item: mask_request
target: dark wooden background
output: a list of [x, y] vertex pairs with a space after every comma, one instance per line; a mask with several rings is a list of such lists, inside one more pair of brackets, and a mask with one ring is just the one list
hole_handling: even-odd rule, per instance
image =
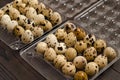
[[[36, 71], [30, 66], [21, 58], [17, 52], [16, 53], [15, 55], [14, 52], [7, 52], [6, 48], [8, 48], [3, 46], [5, 45], [1, 44], [0, 47], [0, 80], [47, 80], [44, 78]], [[97, 78], [96, 80], [120, 80], [120, 60], [118, 60], [115, 64], [108, 69]], [[0, 0], [0, 7], [4, 6], [7, 3], [13, 1], [11, 0]]]

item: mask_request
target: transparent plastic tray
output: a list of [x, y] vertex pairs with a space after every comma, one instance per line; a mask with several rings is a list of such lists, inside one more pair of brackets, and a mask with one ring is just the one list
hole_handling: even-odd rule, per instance
[[[22, 42], [19, 38], [15, 37], [12, 33], [10, 33], [4, 28], [0, 25], [0, 41], [4, 42], [6, 46], [7, 45], [10, 49], [15, 50], [19, 50], [29, 45], [30, 44], [26, 44], [22, 43]], [[61, 23], [54, 26], [53, 25], [53, 30], [55, 28], [62, 23], [66, 21], [66, 18], [65, 17], [61, 15], [62, 19], [62, 22]], [[10, 1], [5, 0], [7, 1], [3, 3], [9, 4], [8, 3], [12, 4], [12, 2]], [[52, 30], [51, 28], [51, 30], [44, 32], [44, 34], [43, 35], [47, 34], [48, 32]], [[34, 41], [42, 37], [41, 35], [41, 37], [35, 38]], [[49, 8], [46, 4], [45, 6]], [[0, 9], [2, 9], [2, 7], [4, 7], [3, 5]], [[30, 45], [32, 43], [31, 41]], [[0, 2], [2, 2], [1, 0]], [[53, 11], [55, 11], [54, 9]]]
[[101, 3], [94, 6], [94, 8], [86, 12], [86, 14], [82, 13], [85, 15], [79, 15], [74, 18], [75, 21], [81, 24], [81, 26], [82, 26], [90, 32], [94, 34], [96, 34], [96, 36], [100, 36], [99, 37], [104, 39], [109, 42], [110, 45], [112, 45], [116, 46], [119, 51], [120, 51], [120, 0], [105, 0], [105, 1]]
[[71, 18], [76, 15], [76, 14], [81, 12], [92, 5], [93, 4], [98, 1], [101, 1], [99, 0], [39, 0], [43, 2], [52, 8], [56, 10], [65, 16], [65, 17], [70, 18]]
[[[37, 71], [42, 75], [48, 80], [73, 80], [73, 77], [67, 77], [59, 70], [54, 67], [54, 65], [53, 65], [49, 62], [44, 59], [43, 56], [39, 55], [36, 54], [35, 49], [35, 48], [37, 44], [38, 43], [45, 40], [46, 38], [46, 36], [40, 40], [36, 43], [28, 48], [24, 50], [21, 50], [20, 54], [23, 59], [28, 63]], [[89, 80], [94, 80], [96, 78], [108, 68], [120, 58], [119, 53], [116, 47], [114, 46], [109, 45], [111, 44], [107, 44], [107, 46], [111, 46], [112, 47], [116, 50], [117, 54], [116, 58], [109, 63], [108, 64], [107, 66], [100, 70], [97, 74], [92, 77], [89, 77]], [[80, 27], [83, 28], [89, 35], [90, 31], [89, 33], [87, 30], [85, 30], [83, 26], [81, 27], [82, 26], [74, 21], [68, 21], [74, 23], [76, 25], [78, 26], [76, 27]], [[64, 25], [65, 23], [59, 27], [55, 30], [50, 33], [55, 33], [57, 29], [62, 28], [64, 28]], [[99, 38], [99, 36], [95, 36], [99, 39], [103, 39], [104, 38]]]

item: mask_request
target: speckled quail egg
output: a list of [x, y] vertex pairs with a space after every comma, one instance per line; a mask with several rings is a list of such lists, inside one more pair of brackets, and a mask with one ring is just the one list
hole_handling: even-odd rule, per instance
[[29, 0], [28, 4], [30, 5], [28, 6], [31, 6], [35, 8], [36, 6], [37, 4], [38, 6], [38, 0]]
[[76, 72], [76, 68], [74, 64], [71, 62], [66, 62], [64, 66], [62, 68], [62, 72], [66, 75], [70, 76], [74, 76], [75, 72]]
[[22, 34], [21, 39], [21, 41], [26, 44], [32, 42], [34, 39], [34, 37], [31, 31], [29, 30], [24, 30], [26, 31]]
[[74, 80], [88, 80], [88, 76], [87, 75], [84, 71], [80, 71], [76, 72], [74, 76]]
[[8, 9], [12, 7], [12, 4], [10, 3], [6, 4], [2, 9], [5, 13], [8, 13]]
[[55, 33], [56, 36], [59, 41], [63, 41], [67, 35], [66, 31], [63, 29], [58, 29]]
[[22, 0], [14, 0], [12, 4], [13, 7], [18, 8], [16, 6], [22, 3]]
[[7, 24], [8, 26], [11, 21], [11, 19], [9, 15], [5, 14], [1, 17], [1, 18], [0, 22], [3, 27], [6, 28]]
[[14, 30], [13, 28], [13, 33], [16, 37], [20, 37], [20, 39], [25, 30], [24, 29], [22, 26], [15, 26]]
[[97, 52], [95, 48], [94, 47], [90, 47], [86, 49], [83, 54], [84, 56], [87, 60], [87, 61], [91, 61], [95, 59], [97, 55]]
[[65, 32], [66, 31], [68, 33], [72, 32], [76, 29], [76, 25], [74, 23], [68, 22], [64, 25]]
[[23, 3], [19, 5], [18, 9], [21, 14], [25, 15], [28, 7], [27, 4]]
[[33, 29], [31, 30], [34, 36], [34, 37], [38, 37], [42, 36], [44, 32], [42, 28], [40, 27], [33, 27]]
[[57, 54], [64, 54], [66, 50], [66, 47], [65, 43], [61, 42], [59, 44], [58, 42], [55, 46], [55, 50]]
[[12, 5], [16, 3], [17, 4], [22, 3], [22, 0], [14, 0], [12, 4]]
[[13, 7], [17, 9], [19, 9], [19, 7], [25, 7], [27, 5], [21, 1], [23, 0], [14, 0], [12, 4]]
[[95, 35], [91, 34], [89, 34], [84, 37], [84, 42], [88, 44], [87, 45], [88, 47], [93, 46], [96, 40], [96, 39]]
[[79, 55], [80, 54], [84, 52], [84, 50], [88, 49], [87, 48], [87, 44], [81, 40], [82, 41], [77, 41], [74, 46], [74, 47], [77, 51]]
[[111, 62], [117, 55], [116, 51], [111, 47], [107, 47], [107, 49], [106, 47], [103, 53], [108, 59], [109, 62]]
[[58, 42], [56, 36], [53, 34], [49, 34], [46, 38], [45, 42], [47, 43], [49, 47], [53, 47], [54, 48]]
[[33, 19], [36, 25], [38, 25], [44, 21], [45, 19], [44, 15], [40, 14], [36, 15], [35, 15]]
[[100, 69], [105, 68], [103, 67], [107, 66], [108, 62], [107, 57], [105, 56], [100, 55], [96, 57], [94, 61], [96, 63], [97, 63]]
[[65, 56], [63, 55], [57, 55], [55, 59], [54, 60], [54, 65], [57, 69], [61, 69], [67, 61]]
[[36, 45], [35, 50], [38, 54], [44, 54], [44, 53], [48, 48], [47, 44], [44, 42], [40, 42]]
[[99, 66], [94, 62], [90, 62], [86, 65], [85, 70], [85, 72], [90, 76], [92, 76], [96, 74], [96, 72], [97, 74], [99, 70]]
[[20, 14], [20, 12], [15, 8], [12, 7], [8, 9], [10, 10], [8, 11], [9, 13], [10, 18], [11, 16], [11, 19], [15, 19], [13, 20], [17, 19]]
[[16, 25], [17, 26], [18, 26], [18, 22], [14, 20], [11, 21], [7, 24], [10, 24], [6, 26], [8, 31], [8, 32], [12, 32]]
[[71, 61], [77, 56], [77, 52], [74, 48], [70, 47], [72, 48], [68, 48], [65, 53], [65, 55], [67, 59], [67, 60]]
[[4, 14], [4, 12], [1, 8], [0, 11], [0, 21], [2, 17]]
[[87, 63], [87, 61], [85, 57], [81, 56], [77, 56], [73, 61], [73, 62], [76, 67], [76, 68], [80, 69], [84, 69]]
[[71, 32], [66, 35], [68, 36], [66, 36], [64, 41], [67, 46], [70, 47], [74, 46], [77, 41], [77, 39], [73, 32]]
[[26, 17], [30, 19], [34, 19], [34, 18], [37, 14], [36, 10], [32, 7], [28, 7], [27, 9], [26, 7]]
[[27, 17], [23, 15], [19, 15], [17, 19], [19, 25], [24, 25], [25, 21], [27, 18]]
[[56, 53], [54, 49], [53, 48], [49, 48], [45, 51], [44, 56], [44, 58], [49, 61], [53, 61], [56, 57]]
[[52, 29], [53, 27], [50, 21], [46, 20], [45, 20], [40, 24], [42, 28], [44, 31], [48, 31]]
[[21, 14], [25, 15], [26, 13], [27, 7], [25, 6], [21, 6], [23, 7], [19, 7], [18, 10], [19, 10]]
[[32, 28], [36, 26], [35, 25], [34, 21], [30, 20], [31, 19], [26, 19], [24, 23], [24, 26], [23, 27], [27, 30], [28, 29], [29, 30], [34, 29]]
[[74, 31], [75, 36], [76, 34], [77, 40], [83, 40], [86, 35], [86, 34], [85, 30], [81, 29], [83, 28], [77, 27]]
[[106, 47], [106, 42], [104, 40], [100, 39], [98, 40], [96, 40], [94, 44], [94, 46], [96, 49], [98, 53], [103, 53], [103, 52]]
[[23, 3], [27, 4], [29, 1], [30, 0], [22, 0]]
[[43, 3], [39, 3], [36, 7], [36, 10], [39, 15], [46, 7]]
[[41, 10], [43, 11], [41, 12], [45, 17], [48, 21], [49, 20], [51, 16], [51, 15], [53, 12], [53, 10], [49, 8], [45, 8]]
[[60, 14], [57, 12], [53, 12], [52, 14], [51, 12], [50, 20], [53, 25], [60, 24], [62, 22], [62, 18]]

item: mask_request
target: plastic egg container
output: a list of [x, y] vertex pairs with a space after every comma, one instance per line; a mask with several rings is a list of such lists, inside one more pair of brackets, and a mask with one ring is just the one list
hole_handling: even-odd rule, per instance
[[105, 1], [100, 4], [95, 5], [95, 7], [91, 10], [90, 10], [85, 14], [81, 16], [79, 14], [76, 18], [75, 16], [75, 20], [81, 24], [81, 26], [82, 26], [88, 30], [92, 33], [101, 38], [106, 39], [104, 40], [108, 41], [108, 44], [116, 46], [118, 49], [119, 51], [120, 49], [120, 44], [119, 46], [120, 42], [120, 8], [119, 10], [120, 4], [120, 0], [107, 0]]
[[[76, 80], [84, 78], [86, 80], [93, 80], [109, 67], [115, 62], [118, 60], [118, 53], [115, 47], [108, 45], [106, 41], [102, 38], [99, 38], [99, 35], [98, 37], [93, 34], [90, 34], [89, 31], [86, 30], [78, 24], [73, 21], [68, 21], [52, 32], [36, 43], [32, 46], [23, 51], [20, 52], [22, 58], [28, 62], [34, 68], [41, 74], [49, 80], [50, 79], [55, 80], [53, 79], [62, 80]], [[47, 69], [48, 65], [52, 68], [51, 69]], [[42, 67], [46, 68], [45, 72], [44, 70], [43, 72]], [[58, 76], [54, 76], [55, 73]], [[58, 75], [59, 73], [59, 77]]]
[[62, 23], [65, 19], [65, 18], [58, 13], [59, 12], [54, 11], [50, 8], [45, 5], [37, 0], [29, 0], [31, 1], [23, 0], [15, 0], [12, 2], [7, 4], [3, 7], [0, 10], [0, 37], [1, 41], [3, 41], [6, 45], [15, 50], [18, 50], [22, 48], [28, 44], [32, 42], [38, 38], [39, 38], [45, 34], [47, 32], [48, 32], [54, 28], [58, 25]]
[[78, 13], [82, 12], [84, 10], [89, 7], [96, 2], [100, 0], [39, 0], [43, 2], [52, 8], [56, 10], [66, 17], [68, 18], [72, 18], [74, 16]]

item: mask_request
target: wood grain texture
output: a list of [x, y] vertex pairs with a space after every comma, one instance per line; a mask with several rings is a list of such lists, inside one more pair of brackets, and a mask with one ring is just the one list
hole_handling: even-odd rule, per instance
[[0, 65], [0, 80], [4, 79], [5, 80], [16, 80], [16, 77], [9, 72], [1, 63]]
[[108, 69], [95, 80], [120, 80], [120, 74], [111, 68]]
[[[7, 74], [12, 75], [13, 75], [13, 79], [12, 80], [45, 80], [45, 78], [44, 78], [33, 69], [26, 63], [24, 63], [26, 62], [22, 63], [15, 57], [17, 56], [15, 56], [11, 53], [8, 52], [6, 55], [5, 51], [6, 51], [4, 48], [0, 47], [0, 64], [2, 64], [6, 69], [6, 70], [10, 72], [10, 73]], [[4, 80], [9, 80], [11, 79], [6, 79], [11, 77], [4, 77], [3, 74], [0, 73], [1, 79], [3, 75], [3, 78], [6, 78]], [[26, 68], [23, 64], [26, 64], [27, 66]], [[19, 55], [18, 53], [17, 55]]]
[[120, 58], [112, 67], [113, 69], [120, 73]]

